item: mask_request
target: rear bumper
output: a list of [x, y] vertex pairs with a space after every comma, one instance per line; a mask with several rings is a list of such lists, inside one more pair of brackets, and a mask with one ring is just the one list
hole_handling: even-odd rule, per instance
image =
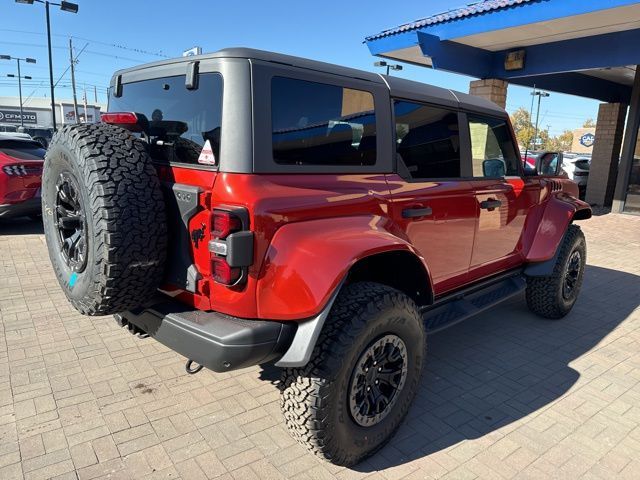
[[204, 312], [167, 298], [149, 307], [144, 307], [114, 315], [121, 325], [130, 324], [142, 330], [164, 345], [199, 364], [217, 372], [225, 372], [271, 361], [280, 358], [290, 346], [297, 329], [297, 322], [286, 322], [242, 319], [225, 315], [215, 312]]
[[41, 213], [41, 201], [40, 197], [36, 197], [29, 199], [22, 202], [10, 204], [0, 204], [0, 218], [18, 217]]

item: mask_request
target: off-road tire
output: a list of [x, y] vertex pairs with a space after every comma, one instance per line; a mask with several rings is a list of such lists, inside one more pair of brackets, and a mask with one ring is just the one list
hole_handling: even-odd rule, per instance
[[[401, 292], [377, 283], [364, 282], [347, 285], [336, 299], [307, 365], [303, 367], [284, 369], [281, 380], [281, 407], [289, 431], [296, 440], [316, 455], [338, 465], [353, 466], [382, 447], [394, 434], [408, 411], [419, 386], [425, 348], [425, 333], [422, 319], [414, 302]], [[372, 426], [364, 427], [355, 422], [348, 403], [351, 380], [361, 354], [378, 339], [388, 334], [394, 334], [405, 342], [408, 361], [406, 380], [388, 414], [378, 423]]]
[[[103, 315], [121, 312], [142, 304], [154, 294], [163, 275], [167, 246], [167, 234], [165, 206], [159, 180], [143, 142], [124, 129], [106, 123], [65, 126], [55, 134], [47, 151], [43, 174], [42, 191], [43, 223], [49, 254], [57, 279], [70, 302], [80, 312], [87, 315]], [[72, 176], [79, 188], [78, 202], [82, 207], [86, 237], [86, 265], [82, 271], [73, 271], [61, 251], [61, 243], [56, 221], [56, 204], [59, 200], [57, 184], [62, 176]]]
[[[548, 319], [561, 319], [569, 313], [576, 301], [583, 281], [586, 258], [586, 241], [583, 233], [578, 226], [571, 224], [568, 228], [559, 247], [558, 256], [551, 275], [539, 277], [527, 277], [526, 299], [529, 309], [536, 314]], [[578, 252], [580, 256], [579, 273], [571, 294], [567, 298], [563, 293], [563, 288], [568, 269], [568, 264], [574, 252]]]

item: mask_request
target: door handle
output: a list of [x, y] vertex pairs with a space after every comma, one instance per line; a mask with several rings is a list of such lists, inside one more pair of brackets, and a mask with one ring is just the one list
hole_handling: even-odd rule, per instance
[[501, 200], [489, 199], [484, 201], [480, 202], [480, 207], [481, 209], [485, 209], [490, 211], [500, 207], [502, 204]]
[[402, 210], [402, 218], [414, 218], [432, 215], [432, 209], [429, 207], [417, 207], [415, 208], [407, 208]]

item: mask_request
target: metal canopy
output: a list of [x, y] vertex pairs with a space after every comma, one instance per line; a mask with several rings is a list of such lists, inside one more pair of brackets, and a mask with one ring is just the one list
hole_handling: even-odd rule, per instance
[[[633, 66], [640, 63], [640, 2], [626, 0], [486, 0], [466, 7], [416, 21], [373, 35], [365, 40], [372, 54], [383, 57], [480, 78], [499, 78], [518, 85], [530, 86], [612, 102], [629, 103], [635, 70]], [[521, 69], [505, 70], [505, 60], [509, 52], [524, 50], [524, 64]]]

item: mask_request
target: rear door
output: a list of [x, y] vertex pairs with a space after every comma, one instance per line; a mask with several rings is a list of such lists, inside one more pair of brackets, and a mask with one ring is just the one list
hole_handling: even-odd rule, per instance
[[208, 296], [201, 281], [210, 275], [210, 256], [205, 239], [209, 237], [211, 212], [210, 199], [220, 160], [223, 92], [223, 76], [211, 65], [201, 66], [196, 85], [187, 86], [188, 65], [184, 63], [158, 70], [137, 72], [131, 82], [125, 74], [118, 96], [111, 87], [108, 112], [135, 112], [145, 125], [145, 133], [149, 138], [149, 151], [158, 172], [163, 189], [167, 211], [169, 249], [163, 289], [174, 295], [187, 294], [182, 299], [200, 308], [207, 308]]
[[471, 258], [476, 218], [476, 202], [469, 182], [462, 179], [461, 164], [460, 129], [457, 111], [446, 108], [402, 100], [394, 100], [396, 135], [397, 174], [387, 175], [392, 198], [391, 215], [426, 262], [433, 280], [435, 293], [439, 294], [465, 283]]
[[463, 115], [463, 127], [469, 135], [471, 152], [470, 156], [472, 176], [469, 180], [475, 199], [477, 216], [475, 238], [470, 268], [470, 276], [473, 280], [508, 269], [521, 262], [522, 236], [527, 214], [534, 201], [532, 189], [526, 189], [521, 174], [520, 163], [508, 119], [469, 113]]

